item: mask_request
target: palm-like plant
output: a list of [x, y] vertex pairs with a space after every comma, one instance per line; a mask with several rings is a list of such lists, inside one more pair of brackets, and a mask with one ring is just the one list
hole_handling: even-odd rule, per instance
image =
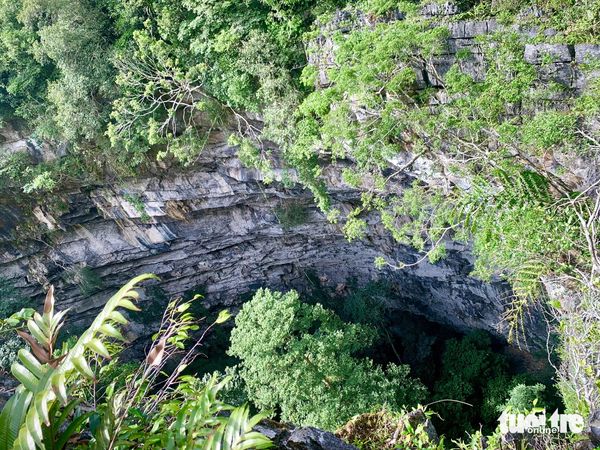
[[[156, 444], [155, 448], [171, 448], [235, 450], [262, 449], [271, 447], [270, 439], [252, 430], [263, 416], [250, 417], [247, 406], [233, 408], [217, 400], [216, 395], [223, 385], [215, 380], [201, 388], [190, 391], [189, 386], [198, 381], [192, 377], [180, 377], [181, 372], [193, 358], [204, 335], [215, 325], [229, 319], [229, 314], [224, 310], [179, 362], [177, 368], [164, 381], [164, 362], [184, 348], [183, 341], [189, 338], [188, 332], [199, 329], [189, 312], [190, 302], [172, 301], [167, 308], [161, 326], [146, 360], [121, 390], [116, 391], [114, 383], [109, 386], [105, 402], [93, 411], [77, 415], [73, 414], [81, 402], [73, 388], [96, 377], [90, 365], [93, 359], [111, 359], [110, 340], [125, 340], [118, 328], [128, 322], [118, 308], [139, 311], [134, 302], [140, 297], [135, 288], [143, 281], [156, 277], [148, 273], [135, 278], [120, 289], [107, 303], [101, 312], [71, 348], [57, 355], [54, 348], [67, 311], [54, 312], [54, 288], [49, 289], [42, 314], [36, 313], [26, 315], [28, 332], [21, 330], [16, 331], [29, 345], [29, 349], [21, 349], [10, 371], [22, 383], [0, 413], [0, 450], [25, 449], [59, 450], [65, 448], [72, 437], [77, 436], [92, 415], [98, 416], [100, 424], [94, 431], [90, 446], [97, 449], [128, 448]], [[130, 427], [128, 413], [133, 409], [143, 411], [145, 417], [153, 419], [144, 424], [137, 423]], [[129, 433], [133, 428], [139, 432], [137, 437]]]
[[32, 392], [26, 392], [24, 388], [19, 387], [13, 396], [8, 400], [0, 414], [0, 450], [8, 450], [12, 449], [17, 436], [22, 424], [24, 423], [27, 412], [31, 402]]
[[[59, 357], [55, 357], [53, 352], [58, 334], [64, 323], [64, 318], [68, 310], [56, 313], [54, 309], [54, 290], [52, 286], [47, 294], [42, 315], [36, 312], [27, 322], [29, 332], [17, 331], [27, 342], [32, 350], [22, 349], [18, 352], [19, 361], [12, 365], [11, 372], [21, 384], [15, 394], [17, 398], [9, 402], [11, 411], [8, 432], [0, 447], [33, 450], [37, 447], [45, 449], [44, 438], [44, 429], [51, 426], [51, 410], [57, 401], [65, 407], [69, 404], [67, 385], [71, 376], [75, 374], [94, 379], [94, 374], [90, 367], [88, 360], [93, 355], [111, 358], [104, 341], [108, 338], [124, 340], [117, 327], [129, 321], [116, 309], [123, 308], [135, 311], [139, 310], [133, 302], [139, 298], [139, 294], [135, 289], [140, 282], [157, 277], [149, 274], [144, 274], [133, 279], [120, 289], [108, 302], [90, 326], [80, 337], [71, 349]], [[18, 423], [18, 434], [13, 435]], [[21, 423], [14, 417], [22, 417]], [[5, 430], [0, 430], [0, 434], [5, 434]]]
[[[141, 445], [146, 449], [171, 449], [234, 450], [265, 449], [273, 447], [271, 441], [263, 435], [252, 430], [265, 414], [251, 416], [247, 406], [231, 407], [218, 399], [219, 392], [229, 382], [229, 378], [220, 381], [214, 376], [206, 384], [193, 376], [181, 375], [198, 354], [197, 349], [204, 337], [215, 325], [225, 322], [231, 315], [226, 311], [222, 311], [190, 348], [185, 349], [184, 343], [190, 338], [189, 332], [199, 330], [189, 310], [192, 301], [186, 302], [178, 299], [170, 302], [165, 311], [159, 332], [155, 335], [153, 344], [146, 359], [121, 390], [114, 392], [113, 386], [109, 387], [109, 396], [101, 424], [96, 431], [93, 445], [95, 449], [102, 450], [129, 448]], [[167, 374], [164, 367], [177, 354], [178, 365]]]
[[[250, 418], [248, 406], [233, 408], [218, 400], [217, 395], [227, 382], [227, 378], [219, 383], [214, 378], [190, 399], [184, 401], [179, 405], [179, 411], [166, 429], [160, 433], [161, 441], [159, 448], [173, 449], [186, 448], [201, 448], [205, 450], [233, 450], [266, 449], [272, 446], [270, 441], [261, 434], [251, 430], [266, 415], [260, 414]], [[226, 411], [231, 411], [229, 416], [222, 415]]]

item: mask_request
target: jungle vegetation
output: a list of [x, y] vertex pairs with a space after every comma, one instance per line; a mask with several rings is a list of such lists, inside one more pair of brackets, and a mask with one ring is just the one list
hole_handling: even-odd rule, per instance
[[[600, 216], [599, 179], [581, 187], [564, 181], [565, 164], [550, 169], [542, 163], [547, 155], [594, 160], [599, 148], [600, 81], [593, 77], [599, 61], [583, 60], [577, 68], [591, 77], [580, 92], [571, 92], [557, 81], [540, 82], [539, 70], [553, 63], [552, 54], [543, 54], [537, 67], [524, 57], [526, 45], [539, 43], [570, 44], [599, 44], [600, 4], [593, 0], [459, 1], [461, 13], [434, 20], [421, 15], [422, 2], [398, 0], [247, 0], [243, 1], [93, 0], [2, 0], [0, 12], [0, 118], [11, 134], [28, 136], [35, 152], [3, 152], [0, 156], [0, 190], [28, 206], [50, 195], [60, 209], [64, 187], [125, 180], [140, 175], [160, 161], [165, 170], [191, 168], [214, 130], [231, 130], [229, 142], [238, 148], [240, 160], [273, 178], [275, 143], [287, 168], [314, 196], [316, 203], [332, 222], [339, 223], [350, 241], [368, 235], [368, 217], [377, 217], [399, 245], [412, 245], [424, 254], [418, 261], [395, 261], [379, 258], [374, 263], [383, 269], [397, 270], [445, 257], [448, 239], [471, 243], [476, 259], [474, 275], [487, 279], [499, 276], [511, 283], [515, 294], [507, 313], [514, 340], [524, 339], [527, 309], [538, 304], [547, 309], [559, 341], [556, 382], [567, 410], [586, 416], [600, 405], [598, 350], [600, 327], [597, 220]], [[260, 293], [265, 304], [278, 298], [294, 317], [328, 323], [323, 330], [278, 343], [302, 353], [317, 343], [327, 353], [338, 344], [346, 366], [356, 369], [357, 380], [340, 382], [341, 389], [354, 397], [361, 377], [371, 378], [373, 398], [348, 405], [345, 418], [373, 402], [389, 403], [394, 407], [419, 400], [419, 386], [401, 366], [379, 368], [355, 355], [369, 339], [361, 326], [343, 326], [326, 308], [303, 306], [293, 294]], [[244, 338], [235, 334], [231, 352], [242, 360], [239, 375], [260, 408], [280, 407], [282, 416], [333, 427], [331, 410], [310, 411], [285, 403], [284, 393], [302, 390], [301, 384], [263, 393], [261, 363], [244, 345]], [[18, 437], [25, 446], [40, 441], [52, 390], [62, 391], [66, 380], [43, 379], [46, 372], [25, 354], [30, 364], [21, 396], [11, 405], [27, 412], [27, 429]], [[468, 48], [456, 52], [456, 59], [446, 72], [423, 83], [418, 74], [433, 66], [446, 47], [452, 21], [497, 19], [502, 27], [475, 40], [485, 73], [479, 78], [470, 72], [475, 56]], [[341, 159], [349, 163], [343, 173], [344, 182], [362, 192], [360, 203], [344, 214], [330, 199], [323, 170]], [[428, 183], [417, 176], [415, 163], [424, 160], [447, 175], [445, 183]], [[89, 374], [87, 361], [79, 355], [91, 343], [84, 340], [71, 349], [78, 362], [64, 367], [64, 377], [76, 370]], [[572, 302], [550, 296], [544, 285], [550, 281], [567, 285]], [[414, 388], [398, 394], [386, 384], [396, 377]], [[208, 396], [212, 388], [189, 379], [185, 388]], [[334, 42], [325, 68], [317, 41]], [[303, 214], [281, 214], [281, 220], [292, 227]], [[253, 314], [247, 310], [239, 318], [241, 330]], [[281, 351], [273, 340], [262, 356]], [[253, 422], [246, 409], [231, 415]], [[218, 419], [203, 430], [227, 426]], [[193, 432], [191, 439], [204, 439], [204, 431]], [[96, 290], [95, 284], [82, 283], [82, 290]], [[95, 354], [106, 353], [94, 340]], [[163, 410], [165, 423], [175, 419]], [[144, 212], [138, 198], [130, 202]], [[308, 325], [298, 322], [298, 334]], [[23, 407], [29, 401], [40, 409]]]
[[[179, 298], [168, 301], [143, 363], [121, 361], [119, 357], [128, 344], [122, 332], [139, 311], [140, 284], [157, 278], [146, 274], [131, 280], [111, 297], [87, 329], [58, 345], [69, 310], [56, 310], [54, 288], [49, 289], [41, 312], [25, 307], [0, 322], [0, 334], [17, 334], [21, 340], [9, 371], [19, 383], [0, 413], [0, 449], [55, 449], [78, 448], [115, 449], [144, 448], [168, 449], [239, 450], [272, 448], [272, 441], [252, 428], [267, 417], [335, 431], [345, 426], [346, 439], [364, 449], [389, 448], [390, 435], [382, 434], [389, 425], [407, 423], [410, 410], [431, 419], [434, 413], [419, 403], [430, 397], [434, 404], [449, 396], [472, 400], [461, 389], [483, 389], [482, 413], [489, 408], [494, 425], [496, 413], [510, 407], [512, 411], [530, 411], [543, 396], [544, 384], [523, 384], [525, 377], [510, 378], [502, 368], [506, 361], [491, 350], [483, 335], [448, 341], [443, 358], [443, 370], [432, 397], [421, 382], [410, 375], [410, 367], [389, 362], [385, 367], [375, 363], [363, 353], [378, 335], [372, 326], [343, 322], [336, 313], [318, 304], [303, 302], [295, 291], [283, 293], [260, 289], [241, 309], [231, 333], [229, 353], [239, 358], [239, 364], [200, 377], [192, 368], [207, 335], [230, 319], [230, 313], [224, 309], [211, 321], [193, 315], [194, 302], [202, 301], [199, 294], [188, 300]], [[405, 425], [399, 439], [411, 448], [442, 449], [445, 441], [432, 438], [423, 427], [413, 428]], [[456, 436], [480, 435], [460, 410], [440, 411], [459, 431]], [[381, 420], [358, 436], [347, 428], [364, 414], [373, 414]], [[462, 439], [454, 442], [457, 446], [469, 445]], [[489, 439], [500, 439], [496, 431]]]

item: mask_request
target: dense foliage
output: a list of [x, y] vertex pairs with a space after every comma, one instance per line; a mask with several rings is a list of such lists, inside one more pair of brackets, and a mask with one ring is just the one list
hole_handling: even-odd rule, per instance
[[[338, 434], [364, 450], [402, 447], [441, 450], [445, 444], [431, 433], [431, 421], [448, 436], [461, 437], [483, 420], [494, 430], [497, 414], [504, 410], [527, 412], [541, 401], [550, 406], [542, 384], [524, 385], [507, 373], [505, 358], [491, 349], [489, 337], [481, 333], [447, 341], [439, 377], [434, 386], [432, 409], [417, 404], [428, 396], [424, 385], [409, 376], [409, 367], [390, 363], [384, 368], [363, 355], [378, 333], [368, 325], [345, 323], [334, 313], [318, 304], [303, 303], [294, 291], [284, 294], [261, 289], [240, 311], [231, 335], [230, 352], [241, 360], [237, 366], [223, 370], [226, 375], [216, 374], [197, 377], [194, 361], [207, 333], [230, 317], [226, 311], [217, 314], [198, 339], [199, 322], [193, 318], [194, 301], [169, 300], [145, 362], [122, 363], [118, 354], [127, 346], [119, 329], [129, 321], [118, 308], [138, 312], [136, 283], [150, 277], [145, 275], [132, 281], [112, 297], [88, 329], [58, 345], [59, 332], [64, 324], [65, 312], [55, 312], [53, 289], [48, 292], [42, 315], [26, 307], [0, 322], [0, 332], [15, 332], [28, 343], [29, 350], [19, 345], [18, 360], [12, 364], [11, 373], [21, 384], [0, 414], [0, 448], [71, 448], [75, 445], [100, 449], [145, 447], [152, 448], [254, 449], [269, 448], [270, 442], [251, 428], [266, 416], [337, 430]], [[475, 408], [467, 411], [457, 401], [472, 401]], [[248, 403], [264, 413], [251, 417]], [[473, 448], [467, 442], [456, 441], [457, 448]], [[489, 439], [496, 443], [497, 430]], [[91, 435], [89, 443], [83, 436]]]
[[334, 6], [335, 2], [300, 1], [296, 2], [263, 1], [233, 2], [179, 2], [123, 0], [104, 0], [99, 2], [20, 0], [0, 4], [0, 47], [5, 56], [0, 67], [0, 115], [26, 134], [32, 134], [39, 141], [51, 142], [56, 148], [66, 147], [66, 157], [39, 165], [20, 154], [0, 155], [0, 187], [16, 185], [28, 193], [52, 191], [63, 183], [100, 177], [130, 175], [156, 156], [160, 158], [172, 157], [184, 164], [193, 163], [211, 131], [223, 125], [233, 113], [243, 134], [256, 135], [259, 129], [236, 111], [263, 112], [273, 107], [273, 99], [299, 95], [298, 74], [304, 60], [302, 37], [318, 13]]
[[[49, 290], [42, 314], [32, 311], [17, 313], [1, 322], [0, 326], [15, 330], [27, 342], [29, 349], [23, 348], [18, 351], [19, 361], [12, 364], [11, 371], [20, 384], [0, 412], [0, 449], [73, 448], [77, 445], [102, 450], [123, 448], [196, 449], [242, 450], [272, 448], [270, 440], [252, 429], [264, 416], [250, 416], [247, 406], [232, 408], [216, 398], [227, 380], [219, 381], [213, 378], [204, 383], [191, 376], [183, 376], [181, 372], [195, 356], [196, 342], [188, 352], [183, 351], [191, 333], [200, 327], [188, 311], [192, 303], [176, 300], [169, 303], [153, 344], [144, 363], [131, 366], [117, 365], [118, 359], [107, 362], [121, 350], [124, 339], [119, 328], [129, 322], [119, 310], [140, 311], [135, 304], [140, 295], [135, 289], [138, 283], [154, 277], [143, 275], [131, 281], [112, 297], [87, 330], [73, 342], [58, 349], [54, 347], [67, 311], [55, 312], [53, 287]], [[166, 375], [163, 369], [167, 361], [175, 357], [179, 360], [172, 373]], [[209, 328], [228, 319], [228, 313], [224, 311]], [[87, 433], [92, 440], [81, 437]], [[23, 330], [25, 319], [27, 332]]]
[[[369, 218], [376, 215], [398, 244], [409, 244], [423, 252], [423, 257], [412, 261], [375, 260], [379, 267], [402, 269], [444, 257], [448, 239], [471, 242], [476, 259], [475, 275], [487, 279], [500, 274], [512, 284], [515, 296], [506, 314], [516, 340], [523, 334], [527, 307], [543, 295], [542, 281], [557, 280], [569, 289], [569, 302], [552, 299], [548, 306], [561, 340], [559, 385], [568, 410], [586, 414], [600, 405], [599, 370], [597, 359], [600, 255], [596, 228], [600, 213], [598, 179], [583, 187], [561, 176], [570, 169], [563, 162], [574, 157], [596, 158], [600, 140], [596, 119], [600, 111], [600, 83], [592, 77], [576, 92], [550, 77], [540, 83], [540, 74], [554, 62], [552, 53], [542, 54], [537, 67], [524, 59], [526, 44], [545, 43], [599, 43], [600, 6], [592, 0], [459, 1], [463, 13], [433, 21], [420, 14], [422, 2], [398, 0], [254, 0], [236, 1], [98, 0], [1, 0], [0, 13], [0, 116], [9, 139], [29, 138], [26, 150], [13, 151], [10, 141], [0, 153], [0, 190], [30, 206], [49, 192], [59, 194], [63, 187], [138, 175], [159, 159], [165, 167], [192, 165], [213, 134], [225, 130], [243, 162], [263, 170], [271, 180], [274, 142], [279, 149], [286, 169], [293, 170], [331, 221], [340, 223], [350, 241], [368, 235]], [[294, 294], [280, 295], [261, 290], [255, 303], [260, 316], [246, 308], [239, 317], [231, 351], [242, 360], [240, 375], [258, 407], [277, 408], [282, 417], [332, 428], [374, 402], [398, 407], [417, 399], [394, 389], [392, 379], [413, 384], [402, 365], [380, 368], [359, 354], [374, 338], [364, 325], [347, 325], [321, 306], [302, 304]], [[437, 58], [447, 52], [449, 28], [454, 20], [496, 17], [506, 27], [477, 38], [477, 46], [458, 50], [452, 67], [440, 69]], [[342, 182], [361, 191], [361, 199], [350, 211], [332, 203], [327, 191], [326, 168], [343, 160]], [[472, 384], [459, 382], [489, 374], [490, 363], [473, 342], [467, 350], [475, 368], [472, 375], [449, 373], [439, 385], [468, 398]], [[291, 204], [281, 206], [276, 215], [286, 229], [306, 222], [306, 211]], [[68, 274], [86, 295], [102, 287], [94, 273], [84, 269]], [[577, 71], [594, 75], [598, 61], [577, 61]], [[344, 395], [343, 409], [334, 400], [329, 388], [334, 384]], [[285, 371], [304, 371], [310, 379], [298, 377], [283, 383]], [[147, 219], [142, 200], [131, 197], [128, 201]], [[253, 336], [263, 349], [258, 354], [247, 336]], [[51, 207], [63, 208], [58, 195], [51, 200]], [[283, 324], [275, 312], [289, 316], [291, 322]], [[325, 399], [323, 409], [315, 408], [315, 398]], [[1, 355], [4, 366], [15, 354]], [[331, 25], [333, 11], [344, 10]], [[206, 392], [191, 382], [189, 390]]]
[[251, 301], [246, 303], [236, 318], [236, 328], [232, 331], [230, 353], [240, 358], [240, 374], [245, 383], [248, 396], [260, 409], [275, 409], [284, 420], [300, 424], [317, 426], [333, 430], [351, 417], [380, 405], [386, 405], [396, 410], [408, 405], [415, 405], [424, 398], [426, 391], [422, 384], [408, 376], [409, 367], [390, 363], [384, 370], [365, 357], [359, 357], [359, 352], [370, 345], [374, 337], [373, 330], [360, 325], [344, 323], [332, 312], [319, 305], [311, 305], [301, 302], [295, 291], [284, 294], [260, 289]]
[[472, 433], [476, 431], [492, 432], [496, 427], [499, 414], [506, 409], [522, 412], [529, 412], [533, 407], [533, 401], [537, 400], [551, 412], [557, 401], [550, 395], [543, 395], [546, 385], [539, 383], [529, 385], [538, 374], [516, 374], [510, 371], [509, 360], [504, 354], [493, 351], [489, 335], [481, 332], [474, 332], [460, 339], [451, 339], [446, 341], [441, 363], [439, 378], [435, 382], [433, 393], [433, 401], [448, 399], [459, 400], [466, 403], [461, 403], [450, 401], [441, 403], [435, 406], [435, 410], [444, 421], [436, 422], [437, 429], [451, 437], [463, 437], [465, 432]]
[[[337, 159], [351, 159], [354, 164], [343, 173], [346, 182], [363, 190], [362, 204], [346, 216], [344, 227], [349, 239], [361, 238], [366, 232], [366, 213], [377, 210], [383, 224], [398, 242], [412, 244], [434, 262], [444, 255], [444, 239], [451, 235], [456, 239], [472, 239], [477, 259], [476, 273], [486, 278], [498, 271], [505, 273], [522, 297], [538, 295], [539, 276], [564, 270], [559, 260], [573, 247], [586, 249], [573, 208], [567, 200], [569, 193], [554, 176], [523, 159], [554, 147], [564, 148], [573, 145], [578, 112], [534, 111], [540, 97], [548, 94], [535, 84], [536, 74], [533, 66], [523, 60], [524, 41], [517, 35], [501, 33], [480, 39], [488, 67], [485, 80], [477, 80], [463, 70], [473, 59], [468, 52], [438, 81], [439, 88], [422, 88], [413, 67], [431, 67], [436, 56], [443, 52], [447, 30], [444, 26], [432, 27], [407, 6], [408, 19], [359, 29], [347, 35], [333, 33], [331, 37], [339, 46], [335, 55], [335, 65], [327, 71], [328, 85], [310, 94], [299, 107], [296, 140], [288, 150], [295, 162], [311, 168], [310, 173], [319, 174], [318, 161], [300, 156], [316, 152]], [[468, 186], [415, 182], [412, 188], [395, 195], [393, 187], [419, 157], [441, 162]], [[329, 209], [327, 195], [318, 189], [314, 191], [324, 209]], [[415, 263], [380, 260], [379, 264], [403, 267]], [[311, 185], [319, 185], [317, 179], [306, 181]], [[340, 212], [328, 210], [334, 217]], [[534, 113], [533, 120], [524, 120]]]

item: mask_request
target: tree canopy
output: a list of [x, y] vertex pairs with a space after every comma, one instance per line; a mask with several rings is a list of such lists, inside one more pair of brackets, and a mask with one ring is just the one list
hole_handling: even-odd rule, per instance
[[241, 359], [240, 374], [246, 385], [248, 395], [259, 408], [278, 412], [283, 420], [305, 425], [311, 425], [333, 430], [357, 414], [384, 406], [399, 410], [403, 407], [416, 404], [425, 397], [426, 390], [420, 382], [410, 377], [408, 366], [390, 364], [384, 369], [359, 354], [371, 344], [375, 335], [374, 330], [361, 325], [344, 323], [332, 312], [318, 304], [314, 305], [303, 303], [295, 291], [284, 293], [261, 289], [245, 304], [235, 320], [236, 327], [232, 330], [230, 353]]

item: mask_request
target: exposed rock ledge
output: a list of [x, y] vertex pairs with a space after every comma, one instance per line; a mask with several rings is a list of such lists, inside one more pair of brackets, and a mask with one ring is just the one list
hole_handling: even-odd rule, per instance
[[[169, 294], [179, 294], [200, 286], [204, 288], [208, 305], [237, 305], [244, 295], [263, 285], [278, 288], [301, 288], [306, 285], [306, 274], [312, 272], [334, 288], [353, 277], [362, 282], [384, 277], [394, 284], [400, 294], [390, 306], [424, 315], [429, 319], [463, 330], [484, 329], [500, 335], [504, 334], [501, 318], [509, 291], [502, 282], [487, 284], [469, 276], [472, 266], [468, 249], [451, 243], [448, 258], [435, 265], [424, 263], [417, 267], [398, 271], [378, 271], [372, 262], [379, 254], [407, 262], [415, 261], [417, 256], [411, 248], [394, 243], [385, 231], [376, 226], [365, 241], [348, 243], [336, 225], [330, 224], [316, 209], [308, 192], [300, 189], [285, 189], [280, 184], [264, 185], [258, 173], [243, 168], [235, 156], [235, 149], [222, 144], [215, 144], [206, 150], [193, 171], [167, 174], [128, 182], [113, 188], [102, 188], [68, 194], [68, 211], [57, 217], [40, 207], [35, 216], [52, 232], [42, 239], [16, 243], [5, 239], [0, 248], [0, 277], [10, 280], [27, 295], [40, 300], [46, 284], [56, 284], [61, 306], [74, 308], [70, 316], [84, 322], [92, 318], [112, 291], [134, 275], [146, 272], [157, 273], [161, 278], [160, 286]], [[275, 207], [291, 201], [302, 203], [310, 211], [306, 223], [285, 231], [274, 214]], [[67, 274], [83, 267], [91, 268], [102, 280], [103, 290], [86, 297]], [[356, 200], [357, 193], [349, 189], [335, 188], [334, 198], [343, 205]], [[19, 211], [12, 209], [10, 221], [6, 211], [1, 212], [5, 220], [1, 235], [7, 236], [19, 219]], [[128, 195], [138, 196], [146, 204], [144, 214], [127, 201]], [[226, 142], [217, 136], [213, 142]]]

